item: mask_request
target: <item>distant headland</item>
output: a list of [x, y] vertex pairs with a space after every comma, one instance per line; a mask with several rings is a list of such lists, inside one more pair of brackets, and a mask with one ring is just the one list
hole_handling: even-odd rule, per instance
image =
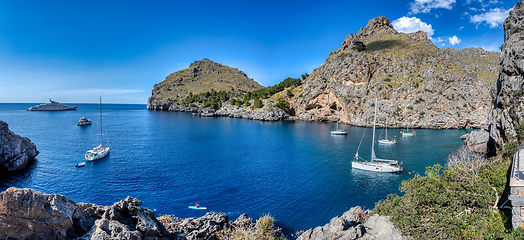
[[240, 71], [205, 59], [192, 63], [188, 68], [171, 74], [163, 81], [155, 85], [146, 107], [151, 110], [160, 110], [196, 112], [203, 116], [225, 116], [264, 120], [279, 120], [336, 121], [357, 126], [370, 126], [373, 113], [374, 97], [379, 98], [379, 111], [378, 122], [393, 128], [425, 128], [438, 129], [461, 128], [479, 128], [486, 123], [486, 117], [491, 107], [489, 89], [496, 79], [499, 65], [499, 53], [485, 51], [479, 48], [453, 49], [448, 48], [440, 49], [429, 40], [426, 33], [421, 31], [409, 34], [397, 32], [385, 17], [377, 17], [370, 20], [367, 25], [355, 34], [349, 34], [343, 42], [341, 47], [331, 52], [323, 65], [316, 69], [310, 74], [305, 74], [300, 78], [289, 78], [274, 86], [264, 88]]

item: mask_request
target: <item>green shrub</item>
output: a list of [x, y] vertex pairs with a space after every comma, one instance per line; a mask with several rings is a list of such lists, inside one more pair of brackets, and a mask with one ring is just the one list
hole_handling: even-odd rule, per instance
[[289, 97], [293, 97], [294, 95], [290, 89], [288, 89], [287, 92], [287, 96]]
[[287, 112], [288, 111], [290, 110], [290, 103], [286, 101], [280, 100], [281, 101], [277, 102], [275, 106]]
[[492, 239], [522, 236], [519, 232], [508, 234], [506, 227], [507, 222], [512, 220], [506, 214], [493, 208], [493, 204], [497, 201], [497, 196], [501, 196], [507, 183], [506, 173], [511, 162], [503, 158], [486, 160], [482, 155], [470, 153], [465, 148], [461, 148], [448, 157], [448, 163], [445, 168], [439, 165], [427, 167], [425, 176], [416, 175], [411, 179], [402, 182], [400, 189], [404, 196], [390, 195], [386, 199], [379, 202], [375, 205], [375, 211], [380, 214], [391, 216], [391, 221], [400, 228], [403, 234], [408, 235], [415, 239]]
[[253, 103], [254, 108], [262, 108], [263, 106], [262, 100], [258, 98], [254, 100], [254, 105]]

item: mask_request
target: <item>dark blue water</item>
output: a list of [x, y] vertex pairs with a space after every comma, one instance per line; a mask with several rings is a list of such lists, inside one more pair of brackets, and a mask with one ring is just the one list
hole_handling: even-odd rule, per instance
[[[438, 163], [445, 164], [446, 157], [463, 143], [459, 137], [467, 130], [417, 130], [417, 137], [401, 137], [398, 129], [389, 129], [389, 136], [396, 136], [398, 144], [391, 146], [376, 146], [376, 156], [384, 158], [395, 157], [404, 164], [405, 172], [401, 174], [372, 173], [351, 168], [351, 161], [366, 128], [340, 126], [348, 131], [349, 136], [330, 136], [332, 124], [295, 121], [267, 122], [228, 118], [199, 118], [187, 113], [148, 111], [145, 105], [118, 105], [104, 104], [104, 120], [109, 137], [111, 149], [109, 156], [93, 163], [88, 163], [82, 168], [76, 168], [75, 164], [84, 161], [84, 152], [100, 144], [99, 108], [98, 104], [67, 104], [80, 106], [76, 111], [54, 112], [33, 112], [23, 110], [37, 104], [0, 104], [0, 120], [6, 121], [13, 132], [30, 138], [40, 152], [34, 165], [27, 171], [17, 174], [0, 177], [0, 191], [10, 187], [29, 187], [48, 194], [59, 193], [77, 202], [90, 202], [102, 205], [110, 205], [130, 195], [144, 201], [143, 207], [156, 210], [157, 215], [172, 214], [182, 218], [203, 216], [205, 212], [186, 208], [197, 203], [211, 211], [227, 213], [233, 220], [242, 213], [247, 213], [252, 219], [268, 213], [290, 232], [307, 229], [326, 224], [332, 218], [358, 205], [368, 208], [391, 193], [398, 193], [401, 181], [413, 177], [409, 172], [424, 174], [426, 166]], [[359, 156], [369, 159], [371, 144], [371, 129], [366, 129]], [[75, 126], [81, 116], [93, 119], [93, 125], [82, 127]]]

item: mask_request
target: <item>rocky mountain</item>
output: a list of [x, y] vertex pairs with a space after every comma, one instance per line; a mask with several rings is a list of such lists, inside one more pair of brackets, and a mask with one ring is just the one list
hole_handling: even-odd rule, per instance
[[446, 48], [440, 49], [429, 40], [425, 32], [419, 32], [408, 34], [397, 32], [385, 17], [376, 17], [368, 22], [367, 26], [360, 29], [357, 33], [348, 35], [340, 48], [331, 52], [323, 65], [313, 71], [304, 84], [300, 95], [289, 100], [296, 114], [295, 119], [319, 121], [338, 121], [358, 126], [371, 126], [374, 108], [374, 97], [378, 98], [378, 120], [381, 124], [387, 120], [389, 127], [439, 128], [477, 128], [486, 123], [486, 117], [490, 108], [489, 86], [495, 81], [499, 64], [498, 53], [485, 51], [479, 48], [455, 49]]
[[165, 80], [155, 85], [152, 91], [152, 95], [149, 99], [147, 105], [147, 109], [154, 110], [165, 110], [182, 107], [180, 102], [190, 94], [196, 94], [206, 92], [212, 89], [216, 91], [228, 91], [234, 93], [241, 94], [258, 89], [263, 87], [251, 79], [243, 72], [236, 69], [212, 61], [208, 59], [203, 59], [190, 64], [189, 68], [178, 71], [167, 76]]
[[488, 124], [479, 131], [473, 132], [467, 136], [465, 142], [470, 149], [477, 152], [495, 154], [497, 149], [499, 149], [506, 143], [511, 142], [515, 142], [518, 135], [522, 138], [523, 133], [518, 133], [518, 128], [524, 121], [524, 1], [519, 1], [510, 12], [504, 23], [504, 42], [501, 48], [500, 61], [500, 69], [498, 73], [498, 77], [491, 89], [491, 104], [492, 106], [486, 119]]
[[31, 142], [29, 138], [20, 136], [20, 135], [14, 133], [8, 128], [8, 124], [4, 121], [0, 121], [0, 171], [2, 170], [13, 171], [22, 169], [28, 166], [28, 165], [39, 153], [36, 148], [35, 144]]

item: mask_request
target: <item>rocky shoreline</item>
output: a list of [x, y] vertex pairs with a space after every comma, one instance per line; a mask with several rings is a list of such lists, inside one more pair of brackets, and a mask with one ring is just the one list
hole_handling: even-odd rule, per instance
[[[222, 107], [218, 109], [205, 108], [197, 107], [177, 107], [173, 106], [169, 107], [168, 111], [179, 112], [185, 112], [196, 113], [196, 115], [203, 117], [221, 117], [242, 118], [255, 120], [268, 121], [277, 121], [289, 119], [289, 114], [278, 108], [272, 105], [266, 104], [269, 105], [258, 109], [254, 109], [245, 106], [239, 107], [231, 105], [229, 102], [224, 102]], [[268, 100], [264, 101], [267, 103]]]
[[27, 167], [34, 159], [39, 153], [36, 148], [36, 146], [29, 138], [18, 135], [9, 130], [8, 125], [6, 122], [0, 120], [0, 171], [14, 171], [23, 169]]
[[[10, 188], [0, 194], [0, 239], [76, 239], [89, 240], [126, 239], [227, 239], [222, 236], [224, 230], [237, 228], [248, 225], [256, 225], [244, 213], [234, 221], [229, 221], [227, 214], [211, 212], [200, 218], [189, 218], [181, 220], [164, 216], [156, 217], [154, 211], [145, 208], [141, 208], [142, 202], [136, 198], [128, 197], [110, 206], [102, 206], [91, 203], [76, 203], [62, 195], [56, 194], [46, 194], [30, 189]], [[389, 217], [376, 215], [359, 207], [354, 207], [339, 217], [335, 217], [326, 225], [305, 231], [297, 239], [303, 240], [322, 239], [406, 239], [394, 225], [389, 221]]]

